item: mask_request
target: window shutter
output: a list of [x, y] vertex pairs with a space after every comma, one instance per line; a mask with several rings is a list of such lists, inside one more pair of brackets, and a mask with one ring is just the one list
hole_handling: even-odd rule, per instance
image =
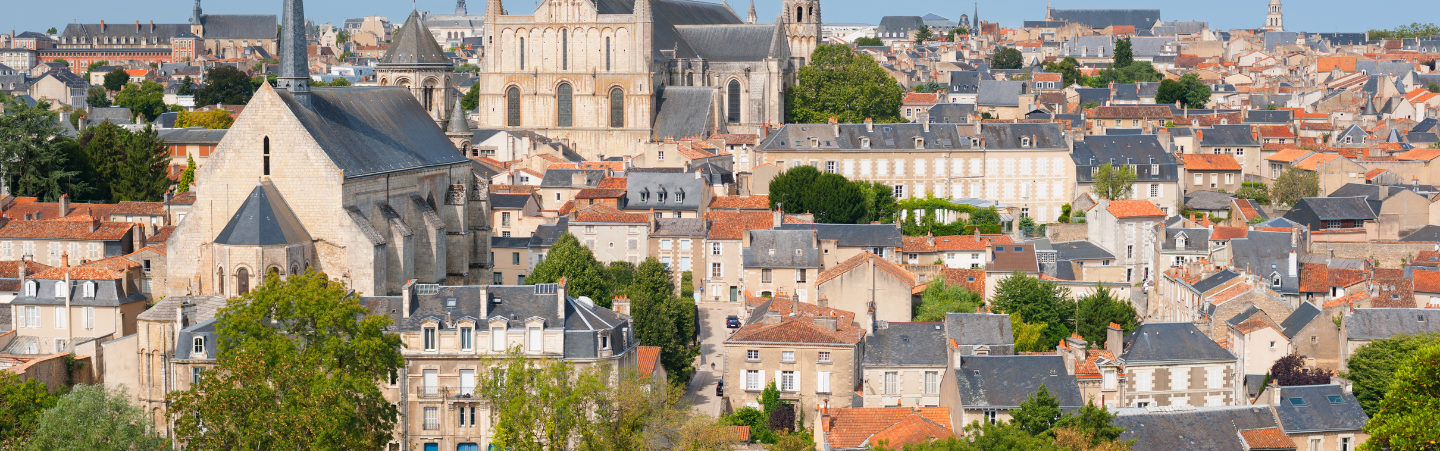
[[802, 371], [794, 371], [794, 391], [798, 393], [802, 391], [801, 378]]
[[830, 380], [831, 372], [817, 372], [817, 382], [816, 393], [830, 393]]
[[[776, 385], [777, 390], [783, 391], [783, 387], [781, 386], [782, 382], [782, 371], [776, 369], [775, 374], [774, 382]], [[762, 389], [763, 391], [764, 386], [763, 384]]]

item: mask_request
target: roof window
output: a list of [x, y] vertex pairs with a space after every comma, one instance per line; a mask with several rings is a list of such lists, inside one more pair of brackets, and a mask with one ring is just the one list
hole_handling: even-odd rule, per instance
[[1289, 398], [1289, 402], [1294, 406], [1303, 406], [1307, 405], [1305, 398], [1296, 397], [1292, 397], [1294, 398]]
[[1326, 396], [1330, 403], [1334, 404], [1338, 404], [1343, 403], [1343, 397], [1334, 395], [1333, 395]]

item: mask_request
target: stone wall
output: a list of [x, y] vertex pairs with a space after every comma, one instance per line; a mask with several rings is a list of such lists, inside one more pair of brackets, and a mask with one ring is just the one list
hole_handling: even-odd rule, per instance
[[1414, 258], [1415, 254], [1421, 251], [1434, 251], [1440, 243], [1432, 242], [1395, 242], [1315, 242], [1312, 246], [1312, 253], [1326, 254], [1338, 258], [1373, 259], [1378, 262], [1378, 267], [1389, 268], [1397, 268]]
[[1088, 229], [1086, 223], [1058, 224], [1046, 224], [1046, 236], [1053, 242], [1060, 242], [1088, 240]]

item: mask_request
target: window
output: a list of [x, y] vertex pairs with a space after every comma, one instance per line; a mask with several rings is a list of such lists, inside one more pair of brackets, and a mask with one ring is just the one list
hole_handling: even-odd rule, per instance
[[82, 297], [87, 298], [95, 298], [96, 284], [91, 281], [86, 281], [82, 286]]
[[423, 393], [424, 397], [435, 397], [438, 393], [438, 369], [425, 369], [422, 371], [423, 379]]
[[997, 411], [992, 410], [988, 410], [983, 412], [985, 423], [993, 424], [997, 422]]
[[506, 349], [506, 336], [505, 338], [506, 330], [503, 328], [492, 328], [491, 331], [492, 351], [501, 352]]
[[1223, 368], [1209, 368], [1207, 371], [1207, 387], [1211, 389], [1217, 389], [1222, 387], [1223, 383]]
[[[660, 162], [665, 160], [665, 156], [664, 151], [657, 151], [657, 158]], [[663, 202], [663, 198], [659, 201]]]
[[721, 244], [717, 242], [718, 243], [711, 243], [711, 254], [714, 255], [721, 255]]
[[561, 83], [557, 89], [556, 97], [557, 105], [557, 126], [562, 127], [569, 127], [573, 125], [573, 90], [570, 84], [566, 83]]
[[903, 185], [898, 185], [893, 188], [895, 198], [900, 199], [905, 198], [904, 193], [905, 195], [905, 190]]
[[1136, 379], [1136, 390], [1142, 392], [1152, 391], [1153, 374], [1148, 372], [1135, 373]]
[[520, 98], [520, 92], [518, 88], [513, 86], [506, 90], [506, 100], [507, 108], [506, 125], [510, 127], [517, 127], [521, 125]]
[[473, 328], [469, 327], [459, 327], [460, 349], [465, 350], [473, 350]]
[[94, 329], [94, 307], [85, 307], [82, 309], [83, 323], [83, 327], [86, 329]]
[[833, 174], [837, 172], [837, 162], [833, 161], [826, 161], [825, 166], [825, 172]]
[[525, 68], [525, 39], [520, 37], [518, 41], [519, 57], [518, 61], [519, 63], [519, 69], [523, 71]]
[[722, 264], [720, 263], [711, 263], [711, 269], [710, 278], [719, 278], [723, 277]]
[[818, 361], [824, 363], [831, 362], [831, 353], [828, 351], [820, 351], [818, 354]]
[[924, 394], [928, 396], [939, 395], [939, 372], [929, 371], [931, 372], [925, 372], [924, 377]]
[[143, 272], [147, 273], [151, 273], [152, 267], [151, 260], [147, 259], [146, 259], [142, 261], [143, 271]]
[[39, 307], [33, 306], [26, 306], [25, 309], [26, 322], [30, 328], [37, 328], [41, 327], [41, 323]]
[[772, 269], [761, 269], [761, 283], [772, 283]]
[[436, 351], [436, 336], [437, 332], [436, 328], [431, 327], [423, 328], [423, 345], [425, 351]]
[[518, 252], [512, 252], [512, 265], [518, 265], [520, 262], [520, 253]]
[[54, 296], [58, 298], [62, 298], [67, 297], [67, 287], [64, 281], [57, 281], [54, 285]]
[[680, 250], [687, 251], [691, 250], [692, 246], [692, 241], [687, 239], [683, 239], [679, 241]]
[[[805, 283], [806, 281], [807, 270], [802, 268], [796, 270], [796, 283]], [[800, 252], [797, 250], [797, 254]]]
[[798, 390], [797, 376], [795, 371], [780, 371], [780, 391], [793, 392]]
[[561, 33], [561, 48], [562, 70], [568, 70], [568, 30], [562, 28]]
[[611, 68], [611, 44], [610, 37], [606, 37], [604, 42], [605, 54], [605, 70], [610, 72]]
[[883, 394], [888, 395], [893, 395], [898, 393], [898, 372], [884, 372], [883, 387]]
[[424, 429], [429, 430], [434, 430], [439, 428], [439, 407], [424, 407]]
[[[615, 87], [610, 92], [610, 127], [615, 128], [620, 128], [624, 127], [624, 94], [621, 88]], [[608, 51], [607, 54], [607, 71], [609, 66], [608, 59]], [[608, 38], [607, 39], [607, 49], [608, 47]]]
[[192, 376], [191, 381], [192, 385], [197, 385], [200, 381], [201, 375], [205, 369], [198, 367], [192, 367], [192, 372], [191, 370]]
[[35, 297], [37, 290], [37, 283], [33, 281], [29, 281], [25, 283], [24, 291], [24, 295], [28, 297]]
[[637, 250], [638, 248], [638, 240], [634, 239], [630, 239], [627, 243], [627, 249], [630, 250]]
[[1343, 397], [1340, 396], [1330, 395], [1326, 397], [1328, 398], [1327, 399], [1330, 403], [1335, 404], [1343, 403], [1344, 402]]
[[192, 350], [192, 354], [205, 354], [205, 336], [197, 336], [193, 337]]
[[507, 227], [511, 225], [510, 218], [510, 212], [502, 212], [501, 217], [501, 222], [503, 226]]
[[1115, 370], [1111, 369], [1106, 369], [1103, 374], [1103, 390], [1112, 390], [1116, 389], [1118, 382], [1117, 374]]
[[830, 384], [831, 372], [817, 372], [816, 393], [831, 393], [831, 388]]
[[795, 362], [795, 351], [782, 351], [782, 362], [791, 363]]
[[1309, 451], [1321, 451], [1323, 439], [1319, 438], [1312, 438], [1309, 442]]
[[585, 225], [585, 233], [590, 234], [596, 233], [595, 232], [595, 226], [591, 225], [587, 225], [586, 227]]
[[64, 329], [66, 325], [65, 311], [65, 307], [61, 306], [62, 307], [54, 307], [54, 320], [56, 329]]
[[727, 86], [727, 123], [738, 124], [741, 120], [741, 91], [739, 82], [736, 80], [731, 80]]
[[661, 240], [660, 243], [660, 249], [663, 250], [671, 250], [672, 246], [672, 244], [671, 240], [666, 239], [668, 240]]
[[1159, 198], [1161, 195], [1161, 184], [1150, 184], [1149, 193], [1151, 198]]
[[1307, 401], [1303, 398], [1297, 397], [1288, 398], [1291, 405], [1296, 406], [1303, 406], [1307, 405]]
[[537, 327], [533, 327], [526, 330], [528, 336], [527, 341], [529, 352], [543, 352], [543, 330]]
[[268, 136], [263, 138], [263, 144], [262, 167], [263, 171], [262, 175], [267, 176], [271, 175], [270, 166], [270, 142]]
[[761, 373], [757, 370], [745, 370], [745, 390], [761, 390]]
[[13, 256], [12, 242], [8, 241], [3, 241], [5, 242], [0, 242], [0, 255], [6, 258], [9, 258]]
[[1340, 442], [1339, 451], [1351, 451], [1351, 437], [1340, 437], [1339, 440]]
[[493, 284], [499, 285], [503, 284], [503, 273], [499, 272], [492, 273], [493, 279]]
[[1134, 245], [1127, 245], [1126, 248], [1126, 258], [1134, 258]]

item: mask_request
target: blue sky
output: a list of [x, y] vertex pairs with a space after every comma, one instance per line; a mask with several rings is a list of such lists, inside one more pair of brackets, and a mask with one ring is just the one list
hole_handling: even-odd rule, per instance
[[[5, 0], [5, 14], [0, 15], [0, 30], [41, 31], [76, 21], [94, 23], [104, 20], [111, 23], [143, 22], [180, 23], [188, 19], [193, 4], [192, 0], [148, 0], [132, 1], [100, 0]], [[1205, 20], [1214, 28], [1256, 28], [1263, 22], [1268, 0], [1222, 0], [1165, 2], [1133, 0], [1085, 1], [1006, 0], [1002, 2], [980, 2], [980, 17], [988, 21], [997, 21], [1006, 26], [1019, 26], [1022, 20], [1042, 19], [1047, 2], [1056, 8], [1154, 8], [1160, 3], [1164, 20]], [[1323, 32], [1362, 31], [1413, 22], [1440, 22], [1440, 1], [1365, 0], [1359, 10], [1356, 3], [1333, 0], [1291, 0], [1284, 6], [1287, 30]], [[878, 23], [880, 15], [921, 15], [932, 12], [953, 19], [972, 11], [972, 3], [911, 0], [822, 0], [823, 18], [828, 22]], [[401, 21], [411, 9], [411, 2], [400, 0], [306, 0], [307, 17], [319, 23], [339, 23], [343, 18], [370, 15], [388, 16], [393, 21]], [[206, 13], [256, 14], [278, 14], [283, 0], [208, 0], [202, 4]], [[419, 9], [440, 12], [452, 12], [455, 0], [415, 0]], [[777, 14], [780, 1], [764, 0], [756, 3], [761, 22], [772, 21]], [[507, 9], [517, 14], [532, 10], [538, 0], [511, 0], [506, 3]], [[469, 0], [471, 13], [483, 13], [486, 0]], [[733, 0], [732, 7], [743, 16], [749, 0]]]

